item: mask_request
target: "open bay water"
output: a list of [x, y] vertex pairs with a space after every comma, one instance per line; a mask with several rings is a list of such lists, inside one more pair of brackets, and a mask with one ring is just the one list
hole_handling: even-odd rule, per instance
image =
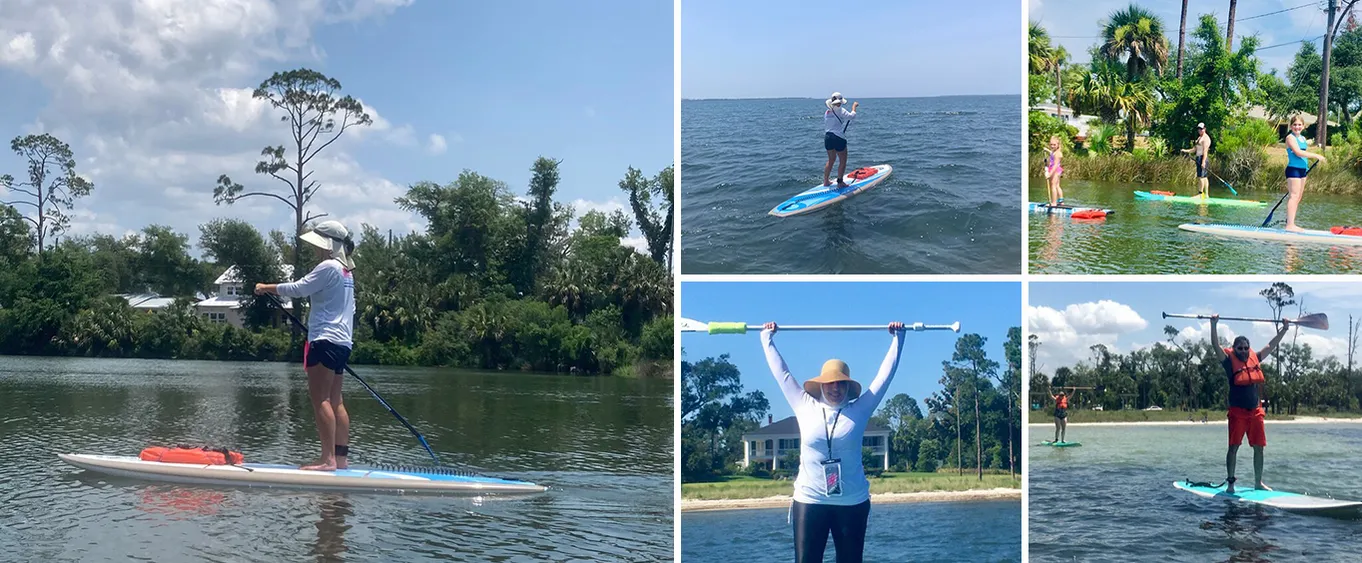
[[[1300, 514], [1251, 504], [1205, 498], [1173, 488], [1173, 482], [1184, 479], [1219, 483], [1225, 479], [1226, 424], [1214, 421], [1207, 424], [1069, 426], [1066, 440], [1080, 442], [1082, 447], [1054, 448], [1036, 444], [1053, 438], [1053, 424], [1029, 426], [1029, 560], [1035, 562], [1112, 561], [1225, 562], [1362, 562], [1362, 521]], [[1362, 464], [1362, 423], [1294, 424], [1266, 422], [1264, 483], [1274, 489], [1362, 501], [1362, 481], [1356, 477]], [[1240, 448], [1236, 473], [1239, 485], [1253, 486], [1252, 450], [1246, 443]]]
[[826, 154], [823, 144], [823, 100], [807, 99], [682, 100], [682, 191], [681, 195], [682, 271], [687, 274], [1013, 274], [1021, 272], [1021, 99], [1017, 96], [951, 96], [932, 98], [856, 99], [862, 103], [849, 130], [847, 173], [859, 167], [890, 164], [894, 172], [878, 186], [821, 210], [782, 219], [767, 213], [786, 199], [821, 183]]
[[[1337, 274], [1362, 273], [1362, 246], [1341, 246], [1326, 244], [1232, 238], [1178, 229], [1184, 223], [1225, 224], [1260, 226], [1285, 191], [1248, 191], [1240, 188], [1237, 198], [1212, 177], [1210, 196], [1267, 202], [1263, 207], [1243, 207], [1177, 202], [1136, 200], [1132, 191], [1170, 191], [1180, 195], [1195, 195], [1195, 191], [1187, 186], [1106, 183], [1074, 180], [1062, 182], [1066, 205], [1113, 209], [1116, 213], [1100, 220], [1076, 220], [1067, 216], [1036, 213], [1029, 217], [1029, 272], [1041, 274]], [[1304, 228], [1326, 230], [1333, 225], [1357, 225], [1362, 214], [1362, 199], [1352, 196], [1310, 193], [1308, 187], [1296, 221]], [[1043, 179], [1032, 179], [1029, 184], [1029, 201], [1048, 202], [1048, 193]], [[1273, 214], [1274, 227], [1285, 225], [1286, 202], [1282, 203]]]
[[[864, 553], [864, 562], [1021, 562], [1021, 505], [1019, 501], [989, 501], [878, 503], [872, 501]], [[787, 520], [788, 508], [683, 512], [681, 520], [681, 560], [687, 563], [730, 563], [734, 561], [788, 561], [794, 558], [793, 531]], [[830, 535], [823, 560], [835, 562], [835, 548]]]
[[[58, 452], [135, 455], [146, 446], [211, 443], [242, 451], [248, 462], [297, 463], [314, 461], [319, 448], [304, 376], [298, 364], [0, 357], [0, 542], [0, 560], [21, 562], [88, 561], [671, 561], [673, 557], [673, 386], [672, 381], [419, 368], [353, 367], [378, 393], [424, 435], [446, 466], [462, 466], [483, 474], [528, 480], [551, 488], [537, 495], [485, 496], [316, 491], [177, 484], [101, 475], [67, 465], [55, 456]], [[351, 464], [393, 463], [428, 466], [434, 463], [416, 439], [351, 376], [345, 376], [345, 399], [351, 418]]]

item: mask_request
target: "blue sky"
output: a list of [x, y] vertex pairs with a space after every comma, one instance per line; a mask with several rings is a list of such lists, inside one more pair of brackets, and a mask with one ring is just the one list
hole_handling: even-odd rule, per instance
[[[1276, 67], [1278, 76], [1284, 76], [1303, 38], [1314, 40], [1318, 48], [1323, 42], [1315, 39], [1324, 34], [1327, 19], [1323, 9], [1324, 1], [1301, 7], [1308, 2], [1301, 0], [1239, 0], [1236, 7], [1235, 46], [1240, 45], [1239, 37], [1258, 35], [1260, 48], [1289, 43], [1285, 45], [1259, 51], [1257, 55], [1264, 73]], [[1029, 0], [1029, 19], [1045, 27], [1054, 41], [1065, 47], [1074, 62], [1089, 61], [1088, 50], [1099, 43], [1102, 23], [1112, 13], [1126, 8], [1131, 2], [1112, 0]], [[1169, 40], [1169, 65], [1175, 65], [1178, 33], [1181, 15], [1181, 1], [1160, 0], [1135, 3], [1160, 17]], [[1204, 13], [1214, 15], [1225, 32], [1228, 15], [1228, 2], [1223, 0], [1190, 0], [1188, 4], [1187, 43], [1192, 43], [1192, 33]]]
[[[986, 353], [1005, 370], [1004, 348], [1009, 327], [1020, 326], [1020, 284], [1004, 282], [683, 282], [680, 316], [702, 322], [744, 322], [755, 325], [771, 321], [786, 325], [809, 324], [886, 324], [885, 331], [778, 331], [775, 341], [795, 378], [801, 382], [815, 376], [824, 361], [835, 357], [848, 362], [853, 378], [867, 386], [874, 378], [892, 340], [886, 328], [889, 322], [940, 324], [961, 323], [961, 333], [946, 331], [907, 332], [898, 370], [885, 397], [907, 392], [926, 411], [924, 399], [939, 389], [943, 361], [950, 360], [957, 339], [964, 334], [977, 333], [986, 338]], [[777, 421], [792, 414], [767, 367], [758, 330], [742, 335], [711, 335], [703, 333], [682, 333], [683, 360], [693, 362], [727, 353], [741, 372], [745, 390], [762, 390], [771, 404], [771, 413]]]
[[[1028, 332], [1038, 334], [1042, 344], [1036, 357], [1039, 371], [1051, 374], [1056, 367], [1073, 365], [1076, 361], [1090, 358], [1089, 346], [1101, 343], [1124, 354], [1164, 340], [1163, 328], [1168, 324], [1178, 329], [1182, 337], [1203, 340], [1209, 337], [1209, 322], [1197, 319], [1162, 318], [1162, 312], [1178, 314], [1208, 314], [1217, 312], [1223, 316], [1268, 318], [1272, 316], [1266, 300], [1257, 293], [1271, 286], [1274, 280], [1250, 282], [1030, 282], [1027, 312]], [[1333, 354], [1345, 357], [1348, 317], [1362, 318], [1362, 283], [1309, 283], [1286, 279], [1306, 313], [1326, 313], [1330, 320], [1330, 330], [1302, 329], [1288, 334], [1285, 341], [1311, 345], [1317, 357]], [[1266, 343], [1276, 331], [1272, 324], [1235, 321], [1221, 321], [1222, 336], [1247, 335], [1256, 346]], [[1301, 316], [1294, 304], [1282, 313], [1287, 317]]]
[[854, 0], [834, 3], [778, 0], [731, 2], [719, 0], [684, 0], [681, 12], [681, 43], [682, 97], [686, 99], [808, 97], [825, 98], [836, 90], [853, 100], [858, 98], [993, 94], [1019, 94], [1021, 90], [1021, 49], [1023, 34], [1021, 2], [992, 0], [965, 11], [959, 3], [892, 0]]
[[7, 149], [9, 140], [24, 133], [51, 132], [73, 146], [80, 173], [95, 181], [95, 194], [76, 203], [72, 234], [99, 232], [117, 235], [155, 223], [168, 224], [198, 241], [198, 225], [221, 215], [248, 220], [263, 230], [292, 227], [292, 212], [273, 199], [215, 207], [211, 192], [218, 175], [225, 173], [248, 187], [273, 187], [278, 181], [252, 173], [261, 147], [287, 141], [287, 130], [251, 99], [248, 92], [276, 71], [308, 66], [340, 81], [345, 93], [362, 100], [375, 125], [349, 131], [317, 159], [317, 175], [326, 185], [313, 204], [358, 231], [363, 221], [404, 233], [424, 225], [391, 201], [417, 181], [451, 182], [466, 168], [505, 182], [514, 193], [524, 194], [535, 157], [561, 158], [558, 200], [577, 204], [579, 215], [589, 209], [628, 209], [627, 195], [617, 187], [630, 165], [651, 177], [674, 161], [673, 7], [671, 2], [516, 0], [490, 3], [395, 0], [356, 0], [342, 3], [247, 0], [155, 6], [127, 0], [95, 4], [61, 0], [57, 10], [37, 11], [12, 3], [0, 4], [0, 83], [6, 84], [6, 104], [0, 104], [0, 170], [22, 177], [25, 164]]

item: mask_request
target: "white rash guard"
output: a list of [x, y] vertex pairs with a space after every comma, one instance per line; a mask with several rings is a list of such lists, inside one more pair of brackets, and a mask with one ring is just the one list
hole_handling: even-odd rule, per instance
[[846, 130], [849, 123], [857, 114], [847, 110], [841, 106], [836, 106], [835, 109], [826, 110], [824, 118], [825, 124], [825, 131], [832, 133], [843, 139], [847, 138]]
[[295, 282], [279, 284], [276, 289], [279, 295], [287, 297], [311, 297], [311, 306], [308, 318], [308, 341], [323, 340], [348, 348], [352, 348], [353, 320], [355, 313], [354, 284], [352, 275], [336, 259], [328, 259], [320, 263], [303, 278]]
[[[800, 430], [800, 469], [794, 485], [793, 500], [807, 504], [855, 505], [870, 499], [869, 486], [862, 465], [862, 442], [866, 425], [883, 398], [885, 390], [895, 374], [905, 331], [899, 330], [893, 337], [890, 347], [877, 375], [858, 398], [843, 406], [840, 411], [812, 397], [796, 382], [775, 346], [772, 332], [764, 329], [761, 335], [763, 348], [771, 371], [796, 417]], [[841, 459], [842, 483], [842, 496], [826, 496], [820, 481], [823, 475], [822, 462], [828, 459], [827, 434], [835, 416], [836, 420], [831, 449], [834, 459]]]

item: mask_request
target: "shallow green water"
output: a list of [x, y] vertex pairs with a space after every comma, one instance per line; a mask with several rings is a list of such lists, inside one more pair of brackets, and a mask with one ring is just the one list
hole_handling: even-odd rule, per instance
[[[1066, 216], [1037, 214], [1029, 215], [1029, 272], [1041, 274], [1318, 274], [1362, 273], [1362, 247], [1354, 247], [1230, 238], [1180, 230], [1177, 225], [1185, 223], [1260, 225], [1284, 192], [1249, 192], [1241, 188], [1237, 197], [1212, 179], [1211, 197], [1251, 199], [1268, 203], [1260, 208], [1136, 200], [1133, 191], [1169, 191], [1182, 195], [1194, 195], [1194, 190], [1186, 186], [1116, 184], [1070, 180], [1063, 183], [1066, 205], [1101, 207], [1117, 211], [1103, 220], [1076, 220]], [[1309, 192], [1308, 187], [1296, 222], [1306, 228], [1327, 230], [1332, 225], [1362, 225], [1362, 198]], [[1032, 179], [1029, 186], [1029, 201], [1048, 201], [1044, 180]], [[1272, 214], [1275, 226], [1285, 225], [1285, 202]]]
[[[1362, 521], [1297, 514], [1270, 508], [1202, 497], [1173, 488], [1172, 482], [1183, 479], [1219, 483], [1225, 479], [1226, 426], [1223, 422], [1172, 426], [1070, 426], [1065, 439], [1083, 443], [1082, 448], [1029, 447], [1029, 557], [1036, 562], [1107, 561], [1359, 561]], [[1268, 421], [1264, 482], [1275, 489], [1362, 501], [1362, 481], [1356, 478], [1362, 464], [1362, 424], [1285, 424]], [[1242, 482], [1252, 483], [1252, 450], [1245, 444], [1239, 451], [1237, 472]], [[1053, 439], [1053, 425], [1030, 425], [1030, 442]]]
[[[88, 473], [59, 461], [57, 452], [136, 455], [143, 446], [208, 442], [242, 451], [249, 462], [296, 463], [312, 461], [319, 449], [304, 377], [296, 364], [0, 357], [0, 550], [3, 561], [415, 561], [444, 560], [497, 561], [671, 561], [673, 556], [673, 384], [668, 381], [356, 366], [355, 370], [426, 437], [445, 465], [463, 465], [485, 474], [524, 479], [552, 487], [546, 494], [512, 498], [324, 492], [167, 484]], [[355, 380], [346, 376], [345, 401], [352, 418], [352, 462], [359, 464], [382, 462], [428, 465], [433, 462], [412, 435]]]

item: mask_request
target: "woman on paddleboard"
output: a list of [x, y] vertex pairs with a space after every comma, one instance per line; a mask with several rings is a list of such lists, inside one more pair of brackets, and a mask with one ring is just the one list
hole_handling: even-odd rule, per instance
[[1300, 232], [1305, 230], [1294, 223], [1298, 207], [1303, 196], [1303, 192], [1310, 167], [1307, 158], [1314, 158], [1321, 162], [1326, 162], [1325, 156], [1307, 151], [1308, 143], [1301, 133], [1305, 126], [1303, 120], [1298, 114], [1290, 119], [1290, 131], [1284, 141], [1288, 162], [1285, 174], [1289, 196], [1287, 203], [1287, 221], [1284, 229], [1289, 231]]
[[1049, 201], [1051, 206], [1062, 205], [1064, 199], [1062, 190], [1060, 186], [1060, 178], [1063, 173], [1061, 144], [1058, 136], [1052, 136], [1049, 141], [1048, 155], [1044, 174], [1049, 192]]
[[1051, 397], [1056, 403], [1054, 415], [1055, 419], [1055, 443], [1066, 441], [1067, 413], [1069, 406], [1069, 397], [1065, 391], [1061, 389], [1058, 394]]
[[846, 132], [851, 122], [855, 117], [859, 102], [853, 102], [850, 112], [842, 107], [846, 102], [840, 93], [834, 92], [829, 99], [824, 101], [827, 108], [824, 118], [825, 124], [825, 136], [824, 143], [828, 158], [825, 168], [823, 186], [831, 186], [830, 175], [835, 160], [839, 162], [838, 167], [837, 184], [838, 188], [845, 188], [849, 186], [843, 181], [847, 162], [847, 147]]
[[289, 297], [311, 297], [311, 307], [308, 317], [308, 340], [304, 349], [304, 365], [317, 428], [322, 446], [322, 455], [317, 463], [300, 467], [306, 470], [332, 471], [347, 468], [349, 418], [343, 403], [341, 393], [343, 378], [353, 344], [353, 320], [355, 313], [355, 299], [352, 272], [355, 266], [351, 256], [355, 248], [349, 232], [339, 221], [324, 221], [298, 238], [313, 246], [321, 262], [303, 278], [295, 282], [278, 284], [257, 284], [254, 291], [258, 295], [268, 293]]
[[838, 563], [861, 563], [870, 506], [869, 483], [864, 474], [861, 452], [865, 428], [883, 396], [896, 371], [904, 332], [902, 322], [889, 323], [888, 329], [893, 336], [888, 352], [875, 378], [863, 395], [859, 383], [851, 379], [846, 362], [834, 358], [825, 362], [819, 376], [798, 385], [772, 340], [779, 327], [772, 322], [764, 325], [762, 344], [771, 371], [796, 417], [800, 430], [800, 464], [791, 507], [796, 563], [822, 562], [828, 536], [832, 535]]

